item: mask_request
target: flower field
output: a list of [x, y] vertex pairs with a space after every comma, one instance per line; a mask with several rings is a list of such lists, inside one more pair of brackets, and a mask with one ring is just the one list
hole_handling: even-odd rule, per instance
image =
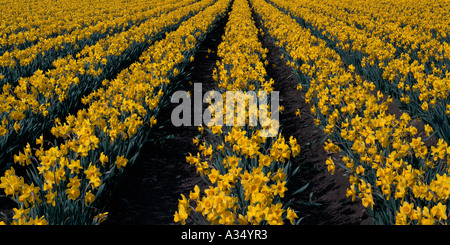
[[[447, 224], [450, 200], [450, 6], [446, 1], [374, 0], [340, 1], [318, 0], [139, 0], [13, 1], [0, 0], [0, 121], [0, 223], [6, 225], [184, 224], [267, 225], [338, 224], [432, 225]], [[175, 125], [175, 112], [180, 112], [182, 125]]]

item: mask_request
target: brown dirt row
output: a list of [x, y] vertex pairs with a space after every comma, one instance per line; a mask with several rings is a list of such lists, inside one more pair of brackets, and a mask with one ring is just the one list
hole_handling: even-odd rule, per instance
[[[323, 131], [314, 125], [314, 119], [311, 115], [310, 106], [304, 99], [305, 93], [296, 89], [298, 82], [295, 77], [292, 70], [281, 57], [282, 53], [271, 37], [266, 34], [261, 39], [263, 46], [268, 49], [268, 59], [269, 63], [266, 68], [269, 76], [275, 80], [274, 89], [280, 92], [281, 104], [285, 109], [280, 118], [284, 137], [294, 136], [301, 146], [301, 158], [294, 159], [294, 164], [301, 167], [300, 171], [295, 178], [290, 180], [288, 187], [292, 192], [308, 183], [308, 188], [300, 194], [296, 196], [293, 206], [299, 213], [299, 217], [304, 217], [300, 224], [309, 225], [352, 225], [365, 224], [369, 222], [365, 209], [360, 202], [351, 202], [346, 196], [346, 190], [350, 185], [343, 172], [337, 169], [333, 176], [328, 172], [325, 162], [329, 156], [320, 143], [324, 136]], [[264, 33], [268, 33], [255, 13], [254, 16], [258, 28], [262, 28]], [[295, 116], [298, 108], [301, 112], [301, 117]], [[340, 155], [334, 154], [333, 157], [339, 159]]]
[[[128, 175], [124, 184], [120, 189], [116, 201], [112, 203], [109, 213], [109, 219], [105, 224], [116, 225], [126, 225], [130, 224], [145, 225], [173, 225], [173, 215], [177, 209], [178, 201], [181, 197], [180, 194], [188, 195], [195, 186], [207, 187], [201, 176], [195, 172], [195, 167], [188, 164], [185, 157], [189, 152], [195, 155], [198, 150], [191, 140], [199, 134], [197, 126], [185, 126], [175, 127], [170, 121], [171, 113], [176, 104], [172, 104], [162, 110], [157, 122], [165, 124], [164, 130], [153, 132], [148, 139], [155, 139], [171, 135], [175, 137], [156, 144], [151, 142], [143, 146], [132, 170]], [[217, 48], [225, 31], [225, 26], [228, 20], [227, 14], [211, 32], [202, 43], [194, 56], [194, 61], [190, 63], [186, 70], [191, 71], [188, 79], [192, 82], [184, 85], [186, 87], [179, 89], [193, 92], [193, 83], [202, 83], [202, 94], [214, 89], [216, 85], [212, 77], [213, 69], [217, 58]], [[190, 115], [194, 115], [192, 110]]]

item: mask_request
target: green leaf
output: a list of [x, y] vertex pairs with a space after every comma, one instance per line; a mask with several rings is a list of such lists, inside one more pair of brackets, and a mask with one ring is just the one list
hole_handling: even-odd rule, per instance
[[309, 185], [309, 183], [307, 183], [307, 184], [300, 188], [291, 195], [295, 195], [304, 191]]

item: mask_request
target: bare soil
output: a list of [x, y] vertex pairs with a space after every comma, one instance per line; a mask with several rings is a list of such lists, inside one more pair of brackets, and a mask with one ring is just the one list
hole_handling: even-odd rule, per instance
[[[173, 217], [182, 193], [187, 197], [197, 184], [201, 188], [207, 187], [202, 177], [196, 173], [195, 167], [189, 165], [185, 160], [188, 153], [196, 154], [198, 150], [193, 143], [193, 138], [199, 134], [197, 126], [184, 126], [176, 127], [170, 122], [171, 112], [178, 104], [171, 104], [161, 112], [158, 122], [164, 122], [165, 127], [163, 131], [158, 131], [150, 134], [149, 139], [155, 139], [171, 135], [175, 137], [159, 144], [149, 143], [143, 146], [140, 152], [140, 157], [136, 160], [134, 168], [128, 175], [127, 180], [119, 191], [117, 201], [112, 203], [107, 224], [118, 225], [136, 224], [141, 225], [174, 225]], [[194, 61], [185, 69], [190, 71], [189, 77], [184, 80], [191, 80], [181, 90], [193, 92], [194, 83], [202, 83], [202, 94], [215, 89], [216, 85], [212, 77], [214, 66], [217, 59], [217, 48], [225, 31], [228, 15], [217, 23], [217, 27], [208, 35], [194, 55]], [[192, 110], [190, 115], [194, 115]]]
[[[349, 183], [343, 172], [337, 169], [334, 175], [328, 172], [325, 162], [329, 156], [320, 143], [324, 136], [323, 130], [314, 125], [314, 119], [311, 115], [310, 106], [304, 99], [305, 93], [296, 89], [299, 83], [294, 76], [294, 72], [281, 57], [282, 53], [275, 45], [273, 39], [266, 34], [261, 39], [263, 46], [268, 49], [268, 59], [269, 63], [266, 69], [270, 77], [274, 79], [274, 89], [280, 92], [280, 103], [285, 109], [280, 116], [283, 135], [287, 138], [293, 136], [301, 146], [301, 157], [293, 160], [294, 164], [301, 167], [297, 176], [289, 181], [287, 188], [293, 192], [308, 183], [308, 188], [297, 196], [291, 196], [295, 200], [292, 207], [300, 213], [298, 217], [304, 217], [300, 224], [309, 225], [353, 225], [368, 224], [369, 220], [365, 209], [360, 202], [353, 202], [345, 196]], [[262, 28], [264, 33], [268, 33], [261, 24], [259, 16], [253, 14], [258, 28]], [[333, 158], [340, 159], [339, 154], [333, 154]], [[298, 108], [300, 111], [301, 117], [295, 115]]]

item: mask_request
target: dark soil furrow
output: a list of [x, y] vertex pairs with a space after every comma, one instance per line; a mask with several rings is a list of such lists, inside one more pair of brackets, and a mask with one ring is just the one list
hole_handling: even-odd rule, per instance
[[[307, 225], [354, 225], [367, 223], [368, 219], [365, 209], [360, 202], [353, 202], [346, 198], [346, 190], [349, 186], [348, 179], [338, 169], [333, 176], [328, 172], [325, 162], [329, 156], [321, 144], [324, 135], [323, 131], [314, 125], [314, 119], [311, 114], [309, 104], [304, 101], [305, 93], [296, 89], [298, 82], [291, 67], [287, 65], [285, 60], [281, 59], [281, 51], [269, 35], [265, 34], [260, 38], [264, 48], [268, 48], [268, 64], [266, 68], [269, 76], [274, 79], [274, 90], [280, 92], [280, 105], [284, 107], [284, 111], [280, 115], [280, 122], [284, 138], [295, 137], [301, 146], [300, 157], [293, 160], [294, 166], [300, 166], [300, 172], [288, 182], [288, 188], [291, 193], [308, 183], [308, 189], [292, 197], [294, 201], [291, 207], [295, 209], [303, 219], [300, 224]], [[262, 28], [264, 33], [267, 33], [259, 17], [254, 12], [253, 16], [258, 28]], [[298, 108], [300, 111], [301, 117], [295, 115]], [[339, 154], [333, 157], [340, 159]]]
[[[178, 199], [181, 199], [180, 193], [188, 196], [190, 191], [197, 185], [202, 188], [206, 186], [203, 178], [196, 172], [195, 167], [188, 164], [185, 157], [190, 152], [195, 154], [198, 150], [191, 140], [199, 134], [197, 126], [185, 126], [175, 127], [170, 120], [172, 111], [178, 104], [170, 104], [159, 113], [158, 124], [165, 126], [160, 130], [156, 130], [147, 137], [150, 141], [143, 146], [137, 159], [126, 179], [125, 183], [119, 191], [117, 200], [112, 202], [107, 223], [113, 225], [170, 225], [174, 224], [173, 217], [178, 205]], [[217, 58], [217, 48], [221, 41], [221, 37], [225, 30], [225, 26], [228, 20], [227, 14], [208, 35], [194, 55], [194, 61], [190, 63], [186, 70], [190, 77], [183, 78], [186, 82], [180, 90], [189, 91], [193, 94], [194, 83], [201, 83], [203, 94], [215, 88], [216, 84], [212, 78], [213, 69]], [[193, 106], [190, 114], [194, 116]], [[166, 136], [173, 136], [162, 141]]]

